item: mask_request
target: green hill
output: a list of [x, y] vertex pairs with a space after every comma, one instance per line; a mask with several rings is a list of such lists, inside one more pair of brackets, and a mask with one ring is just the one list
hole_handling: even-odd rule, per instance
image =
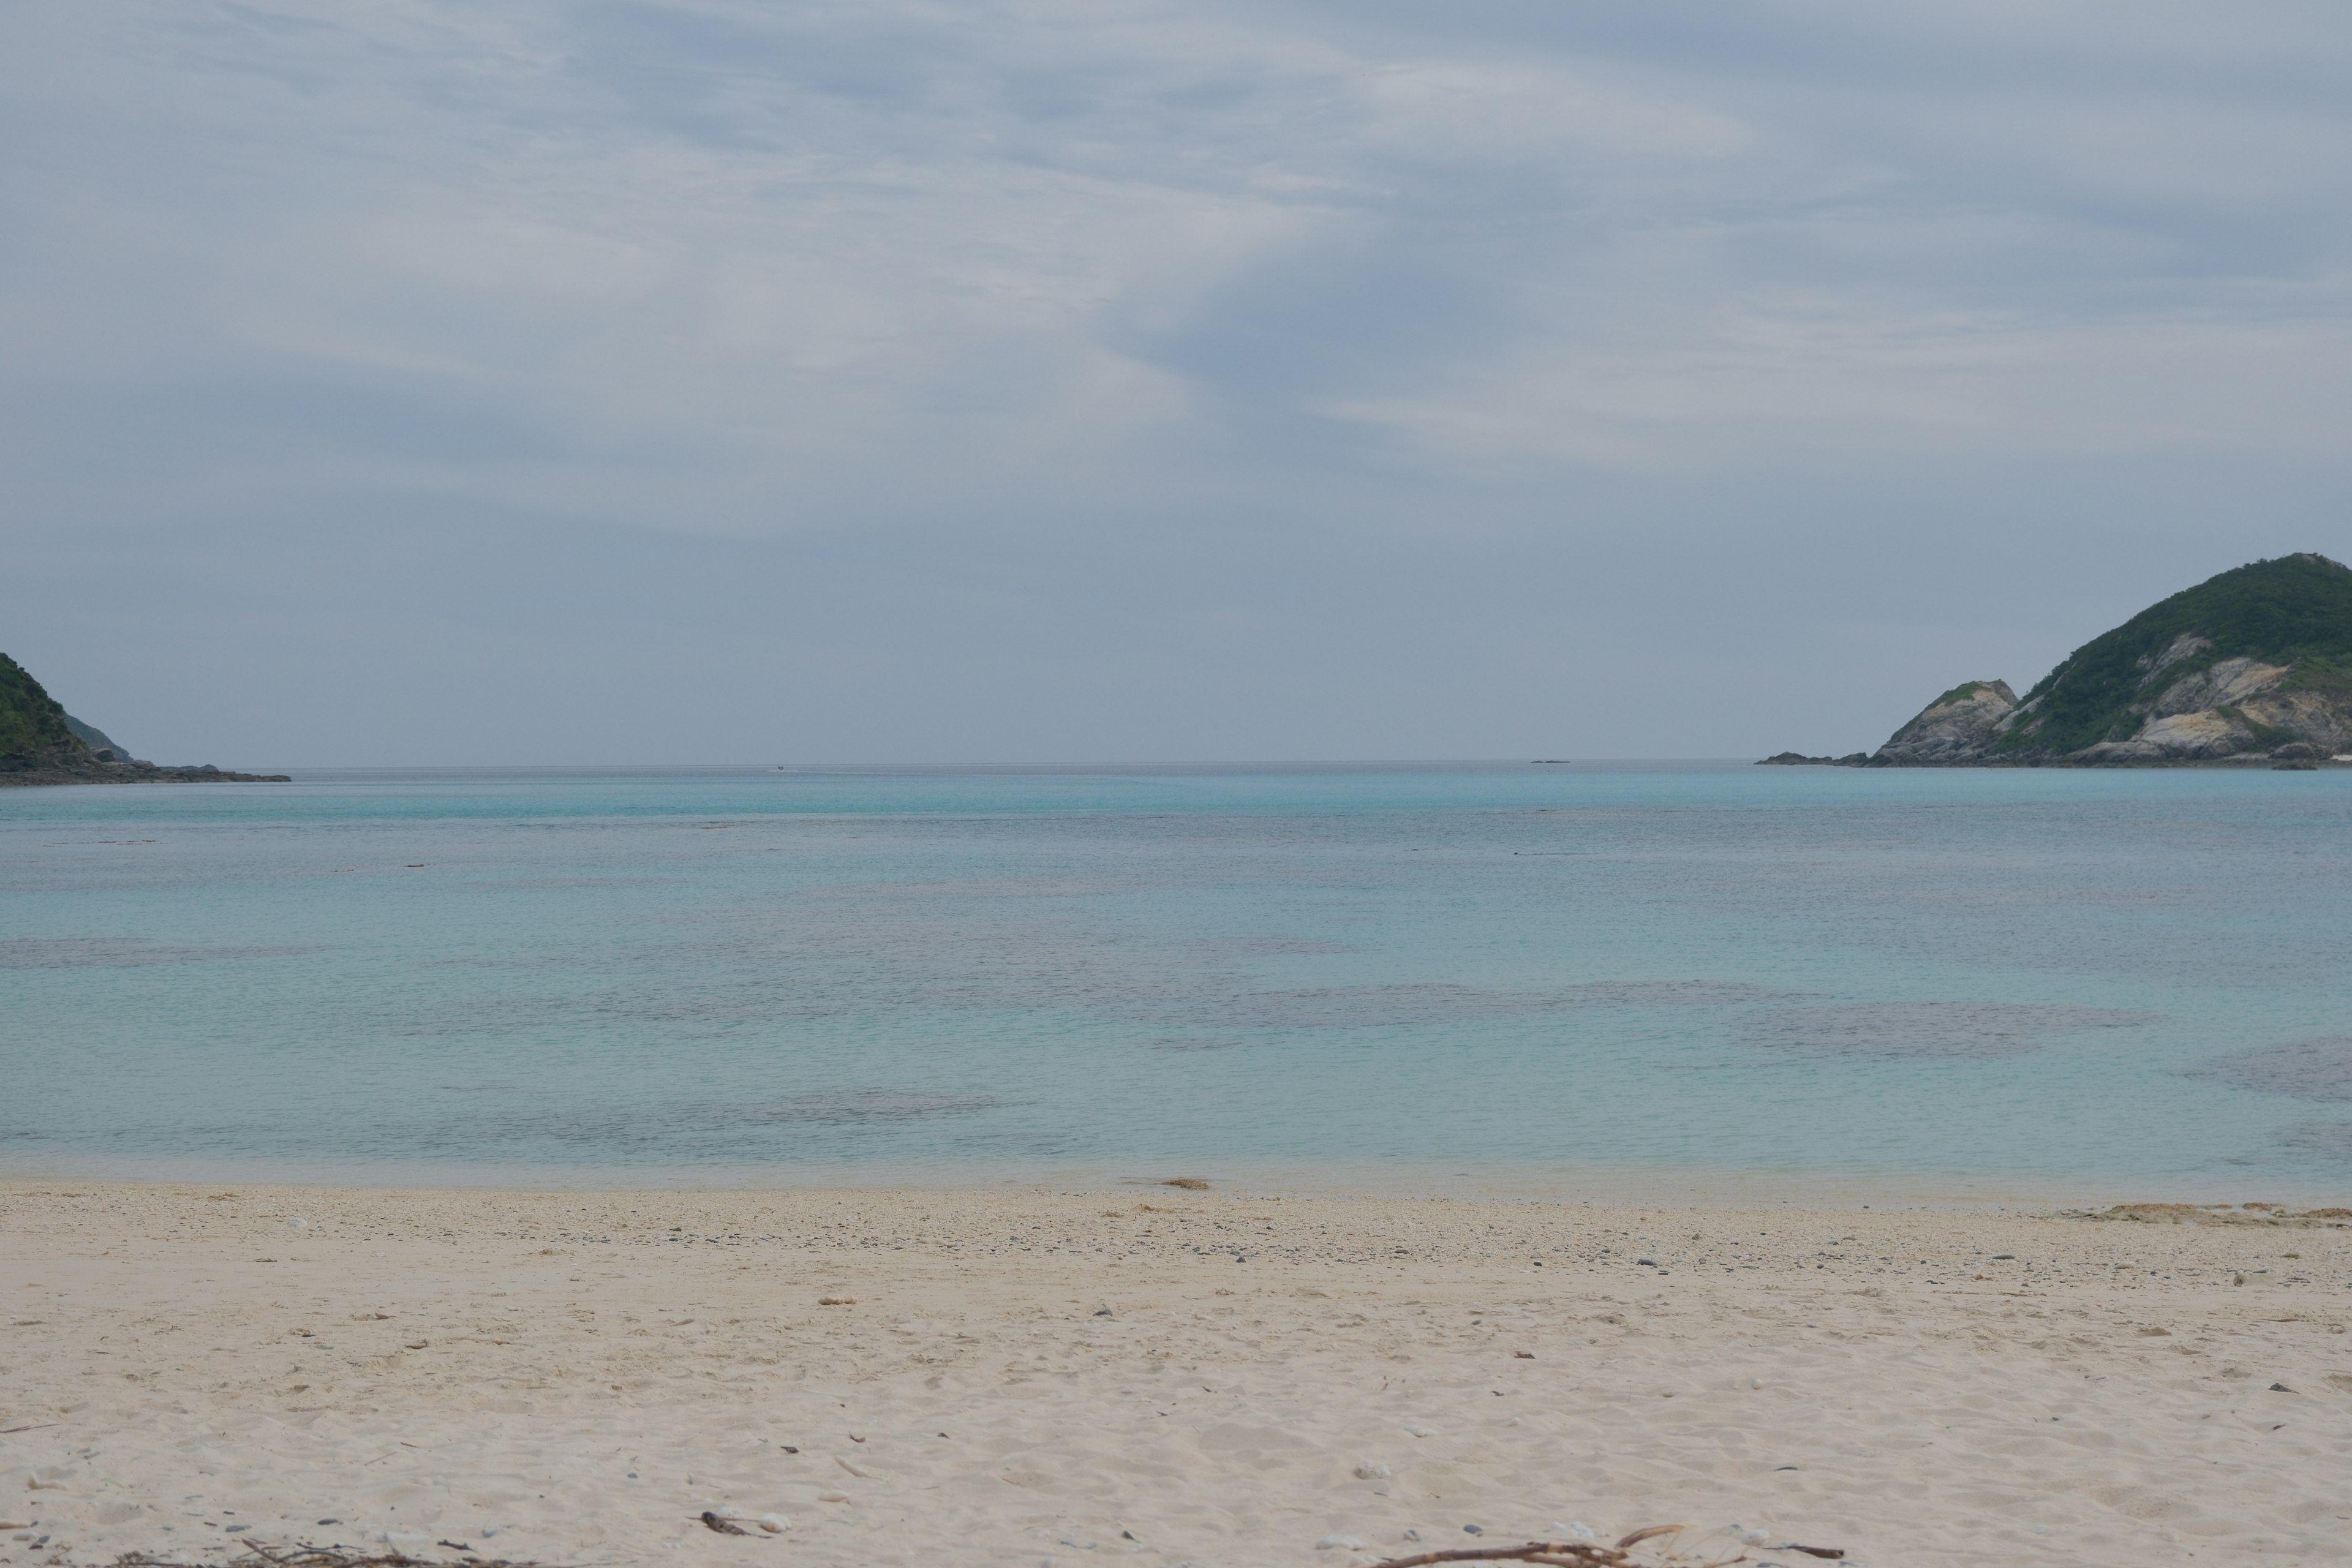
[[2080, 647], [2028, 692], [1992, 750], [1994, 757], [2056, 758], [2107, 748], [2127, 749], [2154, 725], [2209, 714], [2242, 736], [2234, 752], [2305, 740], [2328, 743], [2352, 693], [2352, 569], [2316, 554], [2300, 553], [2241, 566], [2173, 595]]
[[[1870, 766], [2137, 765], [2266, 760], [2278, 768], [2309, 769], [2337, 757], [2352, 763], [2352, 568], [2307, 552], [2242, 565], [2165, 599], [2074, 651], [2020, 700], [2003, 681], [1969, 680], [1945, 691], [1866, 759], [1837, 759]], [[1772, 762], [1830, 762], [1785, 752]]]
[[68, 730], [65, 710], [28, 671], [5, 654], [0, 654], [0, 753], [56, 754], [77, 756], [87, 754], [88, 747]]

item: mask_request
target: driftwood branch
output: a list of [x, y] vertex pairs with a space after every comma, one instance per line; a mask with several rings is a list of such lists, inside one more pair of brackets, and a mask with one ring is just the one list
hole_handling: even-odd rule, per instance
[[[1544, 1565], [1548, 1568], [1635, 1568], [1632, 1549], [1644, 1542], [1678, 1533], [1688, 1527], [1680, 1523], [1648, 1527], [1630, 1533], [1610, 1546], [1593, 1542], [1530, 1542], [1519, 1544], [1444, 1550], [1387, 1560], [1373, 1568], [1423, 1568], [1441, 1563], [1514, 1561]], [[1801, 1546], [1790, 1543], [1782, 1549], [1826, 1559], [1843, 1558], [1843, 1549]], [[1695, 1568], [1726, 1568], [1747, 1560], [1743, 1554]]]
[[1622, 1552], [1586, 1544], [1530, 1542], [1517, 1546], [1441, 1551], [1384, 1561], [1374, 1568], [1422, 1568], [1425, 1565], [1458, 1562], [1514, 1560], [1555, 1565], [1559, 1568], [1611, 1568], [1626, 1561]]
[[[1646, 1542], [1679, 1533], [1688, 1526], [1670, 1523], [1633, 1531], [1611, 1545], [1591, 1542], [1540, 1542], [1434, 1551], [1381, 1562], [1371, 1568], [1427, 1568], [1444, 1563], [1519, 1562], [1552, 1568], [1640, 1568], [1632, 1549]], [[441, 1542], [468, 1554], [458, 1563], [413, 1557], [395, 1549], [380, 1552], [338, 1546], [294, 1545], [275, 1547], [248, 1542], [230, 1568], [546, 1568], [542, 1565], [479, 1557], [454, 1542]], [[114, 1568], [204, 1568], [199, 1564], [133, 1552], [116, 1559]], [[1843, 1559], [1844, 1549], [1785, 1542], [1773, 1550], [1796, 1552], [1824, 1560]], [[1748, 1559], [1743, 1554], [1711, 1563], [1693, 1564], [1677, 1555], [1667, 1561], [1680, 1568], [1729, 1568]], [[701, 1519], [715, 1531], [730, 1522], [719, 1518], [714, 1511]]]
[[[247, 1542], [230, 1568], [545, 1568], [541, 1565], [474, 1554], [467, 1548], [457, 1549], [468, 1554], [456, 1562], [410, 1556], [397, 1550], [379, 1552], [337, 1546], [293, 1545], [274, 1548], [259, 1542]], [[116, 1558], [112, 1568], [203, 1568], [199, 1565], [146, 1553], [131, 1553]]]

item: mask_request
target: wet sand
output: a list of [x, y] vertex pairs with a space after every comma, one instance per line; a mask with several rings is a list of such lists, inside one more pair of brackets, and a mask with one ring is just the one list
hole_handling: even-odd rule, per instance
[[[125, 1551], [225, 1561], [247, 1541], [332, 1542], [562, 1563], [1330, 1564], [1499, 1540], [1689, 1521], [1704, 1553], [1800, 1565], [1788, 1542], [1843, 1547], [1853, 1563], [2342, 1564], [2352, 1552], [2352, 1233], [2341, 1217], [2313, 1224], [2131, 1223], [2039, 1213], [1640, 1207], [1242, 1195], [1172, 1189], [557, 1194], [13, 1182], [0, 1197], [0, 1563], [106, 1563]], [[708, 1530], [704, 1510], [740, 1515], [742, 1537]]]

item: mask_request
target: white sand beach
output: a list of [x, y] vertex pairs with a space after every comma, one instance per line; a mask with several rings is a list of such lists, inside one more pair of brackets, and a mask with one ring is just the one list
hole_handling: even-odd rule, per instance
[[[1616, 1208], [1494, 1202], [1273, 1198], [1141, 1186], [1109, 1192], [834, 1191], [567, 1194], [17, 1183], [0, 1184], [0, 1562], [103, 1563], [128, 1551], [223, 1561], [247, 1542], [390, 1544], [419, 1555], [587, 1563], [1342, 1563], [1499, 1540], [1688, 1521], [1706, 1555], [1807, 1564], [1785, 1542], [1840, 1548], [1856, 1563], [2344, 1564], [2352, 1552], [2352, 1215], [2300, 1223], [2133, 1223], [2037, 1213]], [[749, 1534], [713, 1533], [702, 1512], [733, 1510]]]

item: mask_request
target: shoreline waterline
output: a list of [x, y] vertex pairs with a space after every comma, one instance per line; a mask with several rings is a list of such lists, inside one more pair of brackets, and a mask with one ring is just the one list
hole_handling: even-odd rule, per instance
[[2069, 1179], [1995, 1178], [1970, 1173], [1706, 1172], [1689, 1169], [1486, 1168], [1390, 1163], [1343, 1167], [1237, 1167], [1222, 1162], [1020, 1170], [839, 1167], [809, 1170], [610, 1169], [150, 1159], [0, 1159], [0, 1194], [62, 1184], [159, 1193], [228, 1186], [292, 1194], [445, 1194], [454, 1198], [664, 1195], [677, 1198], [882, 1194], [1149, 1196], [1172, 1191], [1244, 1200], [1484, 1204], [1562, 1208], [1762, 1209], [2042, 1213], [2090, 1212], [2132, 1204], [2175, 1204], [2220, 1208], [2263, 1203], [2300, 1209], [2352, 1205], [2352, 1180], [2336, 1184], [2221, 1184], [2200, 1177], [2159, 1181], [2086, 1175]]

